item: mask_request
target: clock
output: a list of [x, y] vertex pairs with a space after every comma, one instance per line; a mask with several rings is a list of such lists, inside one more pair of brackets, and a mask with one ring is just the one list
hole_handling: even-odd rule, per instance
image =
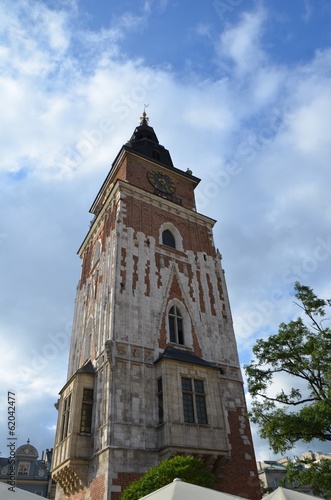
[[169, 193], [171, 194], [175, 192], [176, 188], [174, 183], [170, 176], [167, 175], [160, 171], [153, 170], [148, 172], [147, 177], [150, 183], [157, 189], [165, 193]]

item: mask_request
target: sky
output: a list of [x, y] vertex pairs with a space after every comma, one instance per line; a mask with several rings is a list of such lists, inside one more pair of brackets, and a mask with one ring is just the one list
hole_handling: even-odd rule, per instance
[[[313, 288], [322, 298], [330, 298], [331, 216], [330, 190], [331, 180], [331, 3], [327, 0], [181, 0], [97, 0], [0, 0], [0, 152], [0, 205], [3, 216], [0, 221], [0, 345], [2, 349], [0, 403], [0, 452], [7, 457], [7, 392], [15, 393], [17, 445], [30, 441], [40, 452], [53, 446], [57, 415], [54, 404], [66, 379], [70, 335], [76, 288], [80, 273], [80, 260], [76, 253], [86, 235], [92, 215], [88, 211], [121, 146], [131, 137], [146, 104], [149, 119], [161, 143], [170, 151], [175, 166], [185, 171], [188, 167], [201, 181], [196, 191], [198, 211], [217, 220], [214, 231], [215, 244], [222, 254], [241, 364], [250, 363], [254, 341], [277, 332], [279, 323], [296, 318], [300, 312], [293, 302], [293, 285], [296, 280]], [[261, 440], [252, 425], [256, 456], [260, 460], [275, 458], [266, 442]], [[331, 451], [327, 445], [299, 444], [293, 453], [299, 455], [308, 449]]]

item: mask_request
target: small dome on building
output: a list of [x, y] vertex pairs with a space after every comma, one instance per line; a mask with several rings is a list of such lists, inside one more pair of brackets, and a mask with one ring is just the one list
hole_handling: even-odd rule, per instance
[[28, 440], [27, 444], [25, 444], [19, 447], [16, 452], [16, 456], [25, 457], [38, 458], [38, 452], [36, 448], [30, 444], [30, 441]]

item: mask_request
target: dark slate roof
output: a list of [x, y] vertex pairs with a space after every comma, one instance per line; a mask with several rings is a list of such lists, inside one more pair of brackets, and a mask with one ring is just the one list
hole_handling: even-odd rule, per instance
[[211, 367], [215, 367], [210, 363], [190, 352], [173, 348], [168, 346], [163, 353], [159, 357], [154, 363], [158, 363], [162, 359], [166, 358], [188, 363], [201, 365]]
[[174, 168], [172, 160], [169, 152], [164, 146], [160, 145], [157, 137], [153, 128], [148, 125], [148, 119], [145, 112], [141, 118], [140, 125], [136, 127], [133, 134], [128, 142], [126, 146], [139, 153], [147, 157], [160, 162], [171, 168]]
[[88, 363], [84, 365], [80, 368], [78, 369], [76, 373], [89, 373], [94, 374], [95, 372], [95, 370], [91, 361], [88, 361]]
[[[60, 395], [64, 390], [71, 382], [75, 377], [77, 374], [82, 373], [91, 374], [95, 375], [95, 370], [91, 361], [88, 361], [88, 362], [76, 371], [66, 383], [63, 387], [59, 393]], [[59, 403], [56, 403], [55, 405], [56, 409], [58, 407], [56, 405]]]

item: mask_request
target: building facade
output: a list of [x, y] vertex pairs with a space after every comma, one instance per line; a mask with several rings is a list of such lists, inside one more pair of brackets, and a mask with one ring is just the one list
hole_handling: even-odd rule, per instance
[[[15, 492], [17, 487], [18, 488], [45, 498], [55, 499], [55, 485], [51, 478], [50, 472], [52, 457], [52, 449], [42, 453], [41, 459], [38, 459], [39, 454], [36, 448], [30, 444], [29, 439], [26, 444], [19, 446], [16, 451], [14, 457], [5, 458], [0, 456], [0, 481], [5, 483], [13, 488], [11, 491]], [[14, 493], [13, 498], [16, 497]]]
[[[313, 494], [311, 487], [307, 485], [300, 485], [295, 481], [292, 482], [284, 481], [287, 473], [287, 466], [291, 460], [287, 457], [282, 457], [277, 460], [269, 461], [257, 461], [257, 467], [259, 478], [263, 487], [270, 492], [276, 490], [280, 485], [288, 489], [302, 492], [312, 496]], [[328, 453], [316, 452], [309, 450], [301, 455], [300, 457], [295, 457], [293, 460], [299, 470], [302, 469], [309, 468], [310, 465], [305, 462], [307, 459], [317, 463], [323, 460], [331, 460], [331, 454]]]
[[129, 142], [121, 148], [90, 210], [95, 217], [78, 253], [82, 260], [82, 271], [77, 290], [67, 382], [61, 391], [58, 407], [58, 421], [53, 461], [53, 476], [57, 483], [57, 498], [105, 500], [118, 500], [124, 487], [162, 460], [180, 454], [192, 454], [204, 458], [206, 464], [219, 477], [217, 488], [222, 491], [257, 500], [260, 494], [254, 451], [246, 411], [242, 379], [221, 257], [213, 242], [214, 220], [196, 212], [194, 190], [200, 181], [189, 170], [184, 172], [173, 165], [169, 151], [160, 144], [144, 113]]

